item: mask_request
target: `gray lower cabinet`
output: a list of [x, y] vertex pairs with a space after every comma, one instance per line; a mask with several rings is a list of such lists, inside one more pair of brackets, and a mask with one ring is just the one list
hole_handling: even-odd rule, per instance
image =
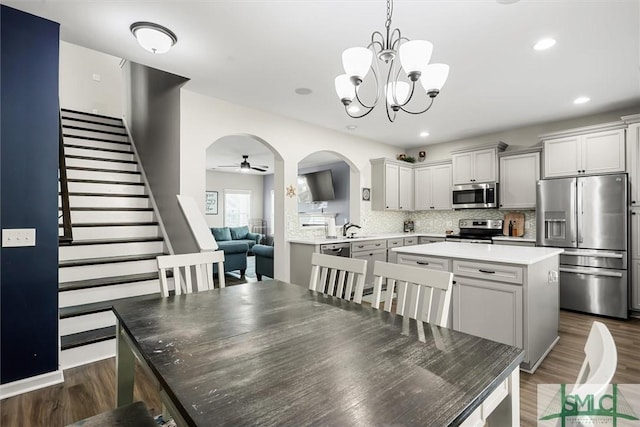
[[[523, 330], [522, 326], [523, 312], [522, 286], [456, 276], [452, 297], [453, 329], [514, 346], [523, 348]], [[477, 309], [482, 306], [482, 310]]]
[[386, 240], [370, 240], [372, 241], [353, 242], [351, 245], [351, 257], [353, 258], [367, 260], [367, 274], [365, 280], [365, 294], [370, 293], [368, 289], [373, 289], [374, 279], [373, 271], [375, 263], [375, 261], [387, 262], [387, 244]]
[[418, 239], [418, 244], [422, 244], [435, 243], [442, 242], [446, 241], [444, 237], [436, 237], [420, 236]]

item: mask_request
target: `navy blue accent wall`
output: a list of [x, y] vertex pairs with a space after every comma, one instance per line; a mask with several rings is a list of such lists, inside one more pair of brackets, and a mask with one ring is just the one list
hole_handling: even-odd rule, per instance
[[1, 229], [20, 228], [36, 228], [36, 247], [0, 248], [0, 384], [58, 370], [58, 195], [57, 173], [58, 163], [58, 114], [59, 24], [1, 5], [0, 10], [0, 71], [1, 78], [0, 131], [0, 223]]

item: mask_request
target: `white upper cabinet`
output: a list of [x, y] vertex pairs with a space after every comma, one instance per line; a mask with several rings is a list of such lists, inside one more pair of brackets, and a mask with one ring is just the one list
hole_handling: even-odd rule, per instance
[[452, 166], [448, 163], [438, 165], [417, 167], [414, 171], [415, 183], [415, 199], [414, 210], [421, 210], [451, 209]]
[[516, 209], [535, 208], [536, 204], [536, 183], [540, 178], [540, 155], [538, 151], [525, 153], [508, 155], [504, 154], [500, 157], [500, 186], [499, 190], [500, 208], [511, 209]]
[[626, 125], [621, 121], [598, 126], [592, 126], [540, 136], [544, 143], [544, 178], [624, 172], [626, 167], [625, 160], [626, 149], [625, 144], [625, 129]]
[[414, 184], [413, 168], [402, 164], [403, 162], [395, 161], [388, 159], [372, 159], [372, 183], [371, 196], [372, 210], [413, 210]]
[[467, 149], [459, 152], [454, 152], [452, 156], [453, 181], [453, 185], [493, 182], [498, 182], [498, 165], [497, 156], [498, 152], [504, 150], [508, 145], [501, 142], [497, 144], [492, 144], [491, 148], [487, 148], [472, 150]]
[[630, 204], [634, 207], [640, 207], [640, 114], [623, 117], [623, 120], [629, 124], [627, 131], [627, 147], [628, 151], [627, 164], [628, 165], [627, 170], [629, 174], [630, 192]]

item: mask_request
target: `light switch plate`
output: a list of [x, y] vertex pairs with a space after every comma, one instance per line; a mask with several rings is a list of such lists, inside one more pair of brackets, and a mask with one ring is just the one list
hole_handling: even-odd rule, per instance
[[2, 229], [2, 247], [21, 247], [36, 246], [36, 230], [33, 228], [27, 228], [23, 229]]

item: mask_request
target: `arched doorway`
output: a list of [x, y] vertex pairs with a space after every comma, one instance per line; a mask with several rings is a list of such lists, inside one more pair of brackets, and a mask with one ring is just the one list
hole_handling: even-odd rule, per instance
[[[282, 156], [267, 142], [258, 136], [246, 134], [234, 134], [220, 137], [206, 148], [206, 158], [205, 188], [208, 193], [215, 192], [218, 202], [217, 213], [204, 215], [209, 227], [248, 226], [251, 232], [263, 234], [265, 238], [262, 243], [273, 244], [276, 234], [282, 233], [280, 221], [276, 219], [283, 217], [282, 208], [278, 206], [277, 200], [283, 198], [283, 186], [275, 184], [283, 179], [284, 170]], [[278, 255], [274, 255], [274, 264], [277, 264]]]

